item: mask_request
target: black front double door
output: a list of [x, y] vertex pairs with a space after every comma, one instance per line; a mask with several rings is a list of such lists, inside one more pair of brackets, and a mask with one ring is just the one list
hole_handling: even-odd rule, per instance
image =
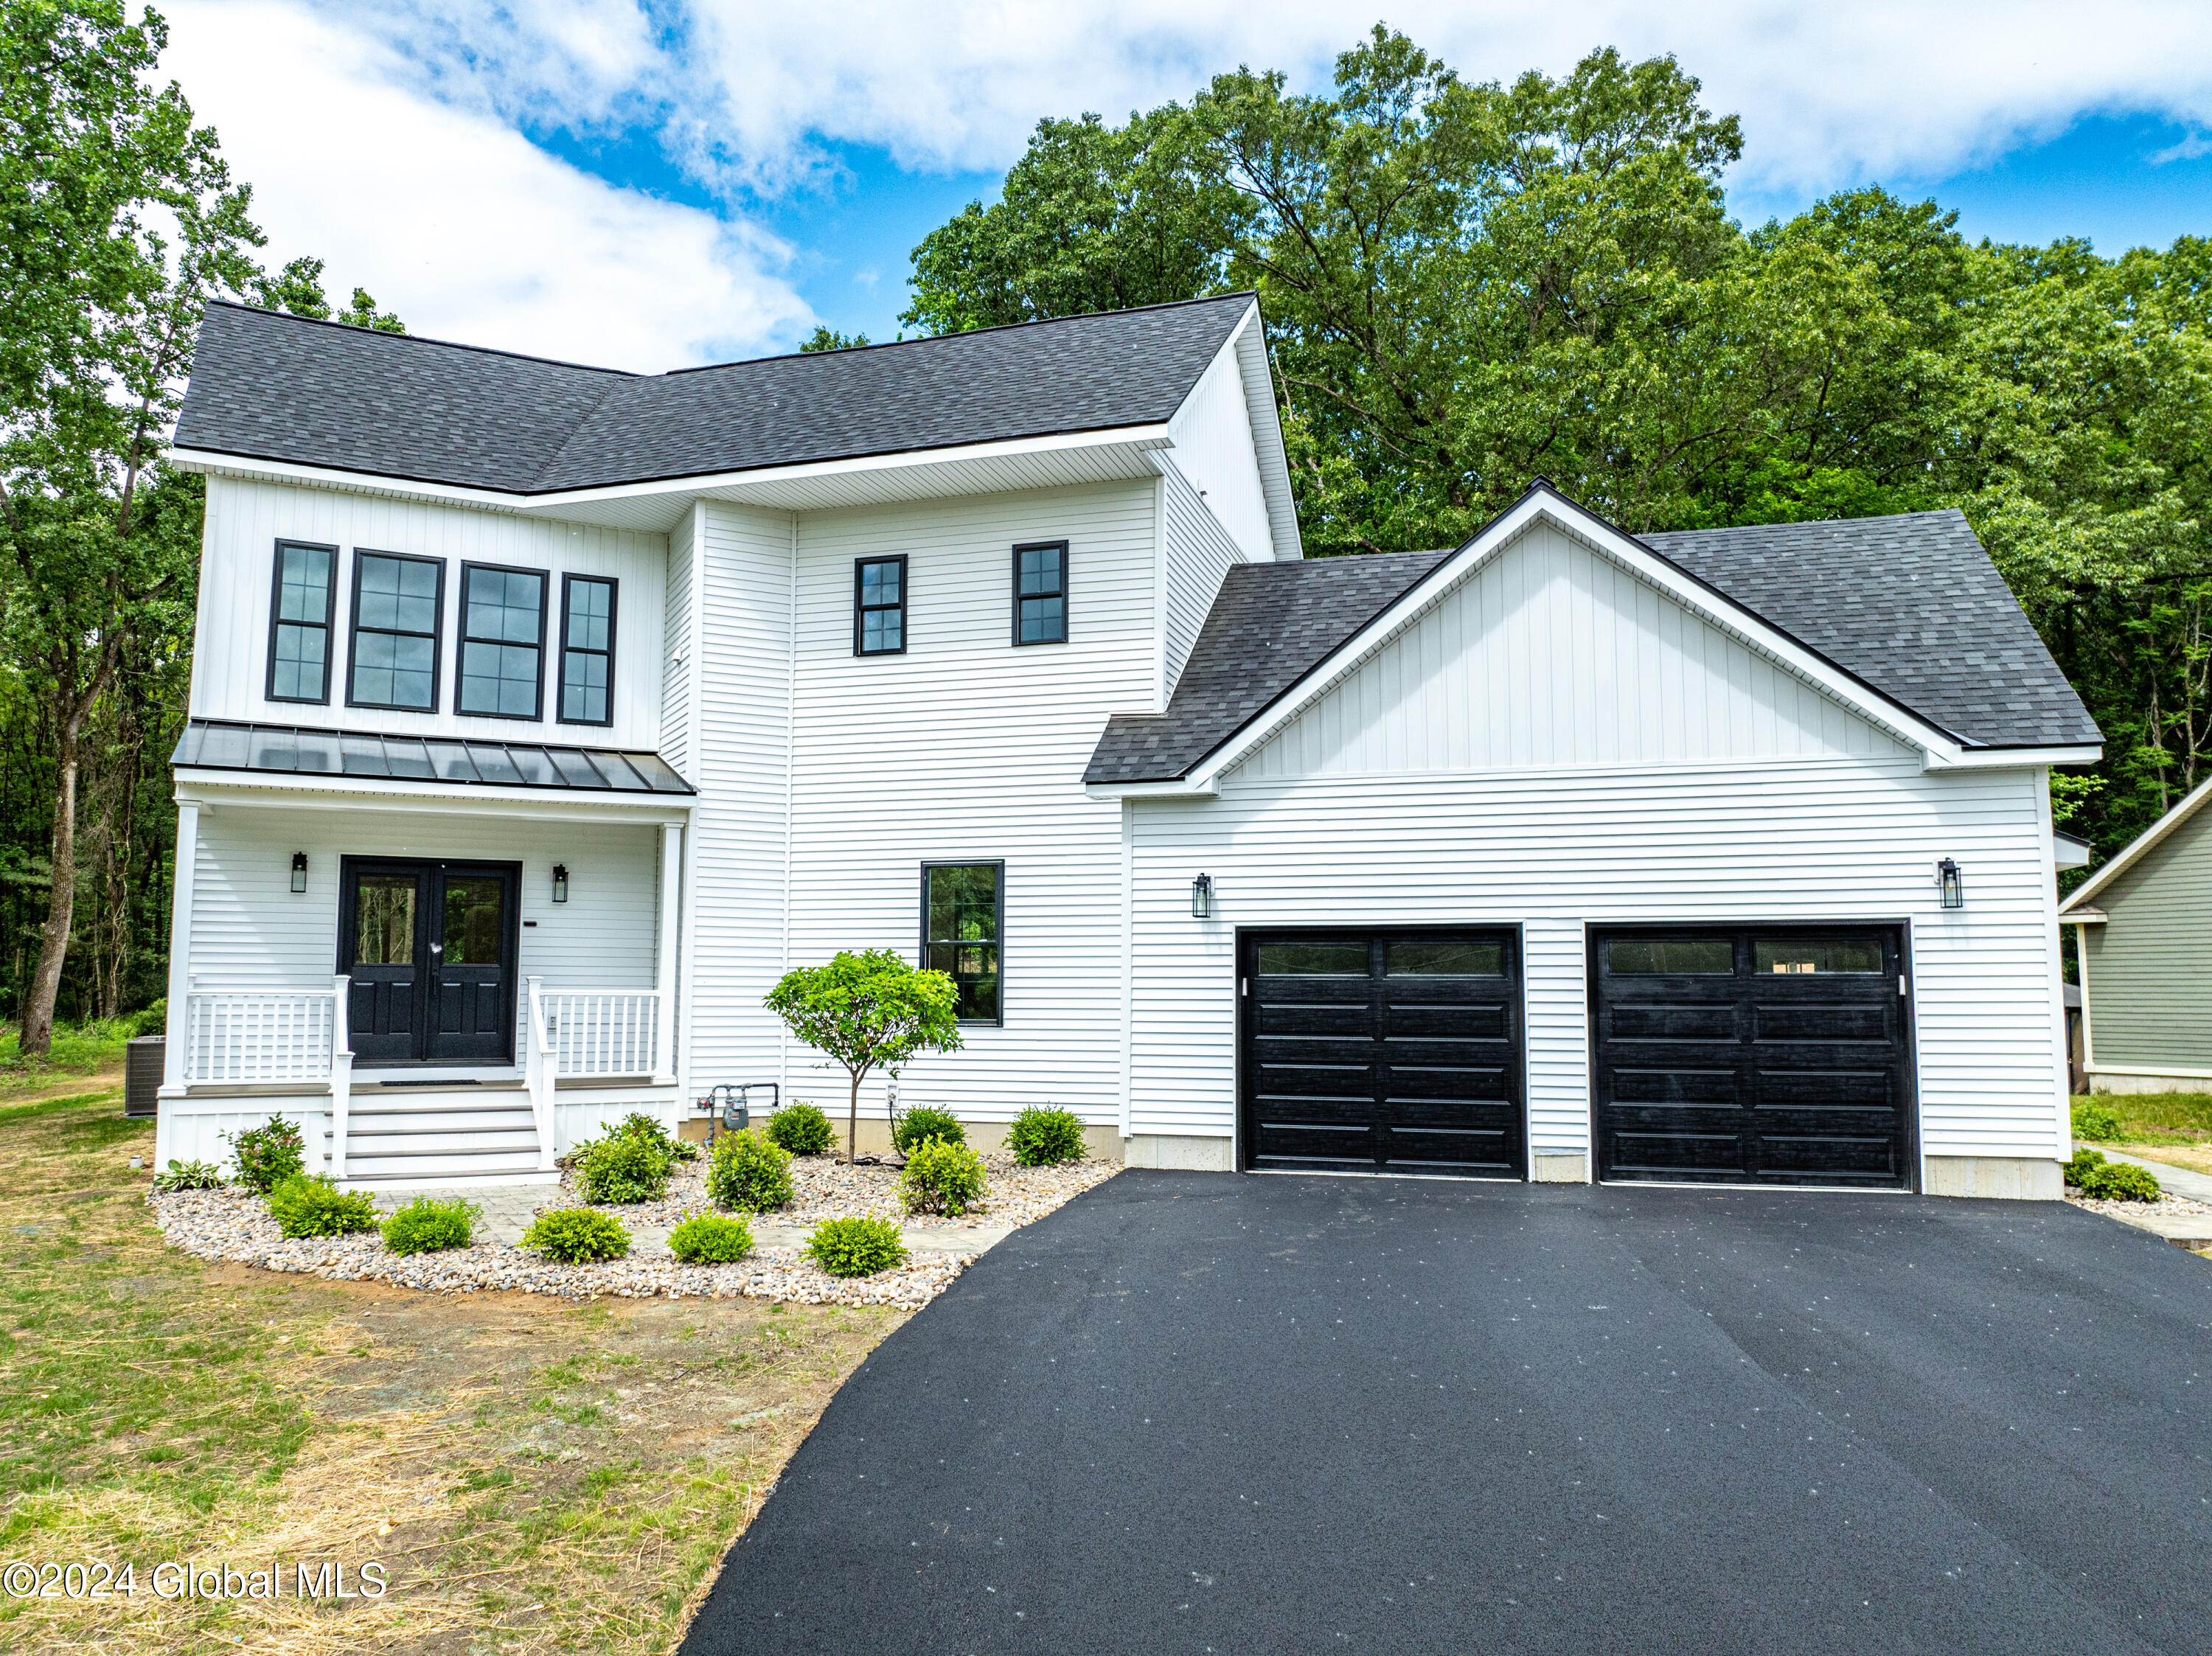
[[349, 976], [349, 1035], [357, 1065], [505, 1064], [513, 1061], [516, 998], [516, 913], [519, 866], [507, 864], [402, 861], [349, 858], [343, 862], [339, 971]]
[[1243, 1163], [1252, 1169], [1402, 1173], [1519, 1178], [1526, 1172], [1519, 937], [1515, 930], [1405, 930], [1247, 934], [1239, 941]]

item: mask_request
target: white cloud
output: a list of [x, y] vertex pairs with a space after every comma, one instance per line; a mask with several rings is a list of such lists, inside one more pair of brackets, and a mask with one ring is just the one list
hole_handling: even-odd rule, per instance
[[2161, 167], [2174, 162], [2201, 159], [2212, 155], [2212, 134], [2199, 132], [2191, 134], [2171, 146], [2151, 154], [2146, 159], [2150, 166]]
[[[362, 284], [419, 333], [599, 364], [652, 371], [774, 348], [811, 317], [781, 272], [789, 251], [769, 236], [698, 209], [616, 188], [547, 154], [475, 99], [447, 101], [424, 95], [408, 64], [386, 47], [277, 0], [185, 0], [165, 9], [173, 27], [164, 70], [179, 79], [202, 120], [216, 127], [234, 176], [254, 184], [254, 215], [270, 236], [270, 264], [308, 252], [328, 260], [326, 281], [337, 294]], [[619, 34], [582, 28], [574, 35], [601, 52]]]

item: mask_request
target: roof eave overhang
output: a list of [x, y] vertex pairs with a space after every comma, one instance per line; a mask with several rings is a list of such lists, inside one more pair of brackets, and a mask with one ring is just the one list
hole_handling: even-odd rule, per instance
[[1187, 770], [1180, 785], [1186, 793], [1212, 793], [1221, 776], [1247, 757], [1472, 570], [1543, 519], [1635, 573], [1687, 608], [1820, 688], [1869, 722], [1923, 753], [1929, 768], [2012, 767], [2094, 761], [2100, 749], [1976, 749], [1893, 701], [1650, 548], [1546, 486], [1538, 486], [1509, 507], [1320, 663], [1285, 695]]
[[691, 794], [498, 786], [483, 784], [451, 785], [395, 779], [307, 775], [295, 772], [265, 772], [179, 766], [173, 767], [175, 797], [179, 804], [343, 810], [378, 809], [469, 816], [527, 816], [538, 820], [680, 822], [687, 819], [697, 799]]
[[1939, 761], [1931, 753], [1927, 769], [1987, 769], [2033, 767], [2095, 764], [2104, 754], [2101, 743], [2036, 747], [1961, 746], [1954, 756]]
[[175, 469], [374, 494], [526, 516], [667, 530], [681, 519], [693, 500], [702, 497], [796, 509], [794, 502], [838, 484], [854, 504], [1038, 487], [1038, 461], [1087, 459], [1100, 475], [1150, 476], [1150, 452], [1172, 446], [1167, 423], [1158, 423], [662, 479], [592, 488], [533, 493], [494, 490], [215, 451], [172, 446], [164, 458]]
[[2162, 840], [2189, 821], [2212, 799], [2212, 779], [2200, 785], [2070, 894], [2060, 910], [2061, 917], [2069, 921], [2104, 918], [2089, 907], [2094, 898]]
[[1215, 797], [1218, 789], [1211, 784], [1199, 785], [1185, 779], [1170, 779], [1122, 782], [1086, 782], [1085, 797], [1100, 801], [1162, 798], [1201, 798]]

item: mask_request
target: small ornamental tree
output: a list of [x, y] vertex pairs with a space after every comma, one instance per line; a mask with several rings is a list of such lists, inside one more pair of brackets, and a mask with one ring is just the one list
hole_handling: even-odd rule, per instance
[[878, 1067], [895, 1077], [906, 1061], [921, 1051], [958, 1051], [955, 983], [948, 974], [911, 967], [893, 950], [874, 949], [859, 953], [842, 951], [824, 966], [796, 968], [785, 974], [764, 1001], [799, 1040], [820, 1052], [849, 1075], [848, 1163], [856, 1154], [858, 1095], [863, 1080]]

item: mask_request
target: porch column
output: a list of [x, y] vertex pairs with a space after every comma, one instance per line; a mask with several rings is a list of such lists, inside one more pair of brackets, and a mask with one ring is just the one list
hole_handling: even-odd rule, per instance
[[656, 1012], [654, 1085], [673, 1085], [676, 1078], [674, 1041], [680, 870], [682, 866], [684, 829], [679, 822], [663, 822], [661, 828], [659, 907], [656, 946]]
[[159, 1093], [165, 1096], [181, 1096], [185, 1090], [185, 1061], [189, 1031], [188, 1006], [190, 993], [193, 902], [199, 804], [182, 802], [179, 805], [167, 996], [167, 1017], [163, 1081]]

